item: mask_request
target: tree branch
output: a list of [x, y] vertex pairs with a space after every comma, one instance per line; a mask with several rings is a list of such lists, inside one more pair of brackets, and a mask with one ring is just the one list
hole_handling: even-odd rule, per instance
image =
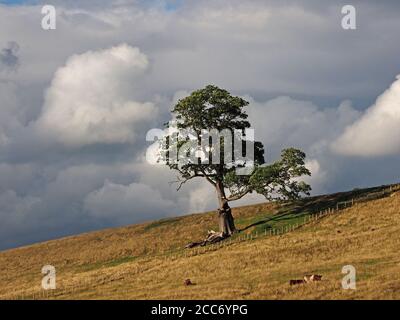
[[238, 200], [242, 198], [250, 192], [250, 189], [248, 189], [244, 191], [241, 193], [232, 195], [226, 199], [228, 200], [226, 201], [233, 201]]
[[201, 176], [204, 176], [207, 180], [209, 182], [214, 186], [216, 186], [216, 183], [209, 177], [210, 176], [206, 174], [203, 169], [200, 168], [199, 170], [201, 171], [203, 175]]
[[197, 173], [193, 175], [184, 179], [180, 179], [179, 175], [178, 177], [177, 175], [177, 181], [173, 181], [169, 183], [171, 184], [176, 183], [180, 183], [179, 184], [177, 188], [177, 191], [179, 191], [183, 185], [183, 184], [192, 179], [196, 177], [207, 177], [202, 174], [199, 174]]

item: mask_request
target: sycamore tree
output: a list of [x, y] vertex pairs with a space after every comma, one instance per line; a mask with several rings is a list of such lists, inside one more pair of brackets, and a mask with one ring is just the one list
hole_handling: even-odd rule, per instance
[[219, 205], [217, 212], [219, 220], [219, 231], [222, 238], [228, 237], [237, 231], [231, 211], [229, 203], [254, 192], [262, 195], [269, 200], [297, 199], [302, 195], [308, 195], [311, 189], [309, 185], [299, 179], [302, 175], [310, 175], [310, 171], [305, 167], [305, 153], [295, 148], [283, 149], [280, 159], [270, 164], [265, 164], [263, 143], [255, 141], [244, 109], [249, 103], [245, 100], [215, 86], [209, 85], [202, 89], [195, 91], [188, 96], [179, 100], [172, 110], [174, 117], [174, 127], [167, 123], [169, 127], [161, 141], [159, 159], [177, 173], [178, 190], [187, 182], [195, 178], [204, 179], [215, 189]]

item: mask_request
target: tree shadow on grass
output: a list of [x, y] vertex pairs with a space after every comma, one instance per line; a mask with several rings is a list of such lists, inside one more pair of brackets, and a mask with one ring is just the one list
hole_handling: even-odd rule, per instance
[[[381, 187], [376, 187], [364, 189], [355, 189], [351, 191], [337, 193], [328, 195], [314, 196], [292, 201], [286, 201], [281, 203], [278, 211], [271, 217], [252, 223], [245, 227], [239, 230], [239, 232], [245, 231], [253, 227], [254, 227], [266, 224], [266, 229], [272, 229], [272, 225], [267, 225], [268, 223], [285, 221], [303, 217], [313, 214], [315, 214], [328, 209], [336, 208], [337, 203], [343, 202], [370, 196], [389, 187], [387, 186], [379, 186]], [[382, 195], [383, 198], [385, 195]]]

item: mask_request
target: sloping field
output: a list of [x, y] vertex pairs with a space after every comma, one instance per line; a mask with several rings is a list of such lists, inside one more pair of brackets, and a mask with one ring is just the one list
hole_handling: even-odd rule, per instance
[[[387, 186], [308, 198], [301, 201], [281, 204], [262, 204], [233, 209], [239, 227], [243, 231], [220, 246], [182, 250], [183, 246], [190, 241], [203, 238], [207, 229], [216, 229], [216, 213], [198, 214], [89, 233], [11, 250], [0, 253], [0, 298], [5, 299], [160, 299], [365, 299], [369, 298], [388, 299], [400, 299], [400, 192]], [[42, 266], [52, 264], [57, 270], [57, 289], [50, 291], [41, 290]], [[353, 265], [356, 270], [357, 290], [343, 290], [341, 283], [343, 277], [342, 270], [343, 265]], [[289, 279], [300, 279], [306, 274], [322, 274], [322, 281], [313, 283], [290, 286]], [[315, 214], [326, 212], [326, 208], [341, 209], [316, 220]], [[189, 278], [196, 285], [184, 286], [184, 280]], [[288, 232], [276, 235], [280, 231]]]

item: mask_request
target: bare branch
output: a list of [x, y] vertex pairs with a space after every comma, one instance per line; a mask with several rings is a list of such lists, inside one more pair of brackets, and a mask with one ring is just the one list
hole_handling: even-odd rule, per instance
[[246, 189], [246, 190], [240, 193], [232, 195], [226, 199], [228, 200], [226, 201], [233, 201], [238, 200], [242, 198], [250, 192], [250, 189]]
[[201, 171], [203, 175], [202, 176], [206, 178], [208, 182], [209, 182], [214, 186], [216, 186], [216, 184], [210, 177], [210, 176], [205, 173], [203, 169], [200, 168], [200, 172]]
[[180, 176], [177, 176], [177, 179], [178, 180], [169, 182], [170, 186], [171, 185], [175, 183], [178, 183], [178, 186], [176, 190], [179, 191], [183, 185], [184, 184], [188, 181], [196, 177], [207, 177], [202, 174], [196, 173], [195, 174], [189, 177], [187, 177], [183, 179], [182, 180]]

